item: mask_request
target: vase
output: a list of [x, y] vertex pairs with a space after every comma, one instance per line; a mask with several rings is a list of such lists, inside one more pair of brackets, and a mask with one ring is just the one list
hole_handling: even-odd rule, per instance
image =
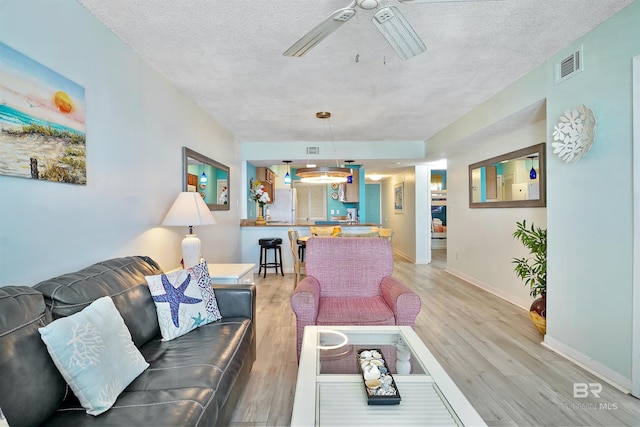
[[257, 209], [258, 215], [255, 222], [256, 225], [262, 225], [260, 226], [266, 225], [266, 220], [265, 220], [263, 215], [264, 205], [257, 204]]
[[534, 300], [530, 308], [530, 317], [532, 321], [541, 334], [546, 334], [546, 294], [542, 294], [540, 297]]

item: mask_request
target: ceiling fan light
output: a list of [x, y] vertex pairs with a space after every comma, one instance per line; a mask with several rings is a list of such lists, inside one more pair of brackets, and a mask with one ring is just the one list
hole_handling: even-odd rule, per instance
[[353, 17], [356, 13], [355, 7], [348, 7], [337, 10], [307, 33], [282, 54], [285, 56], [301, 57], [335, 31], [347, 21]]
[[407, 60], [425, 51], [426, 47], [415, 31], [396, 6], [387, 6], [378, 9], [374, 14], [372, 20], [374, 24], [383, 36], [391, 46], [402, 59]]
[[296, 175], [300, 177], [302, 182], [313, 183], [337, 183], [346, 182], [348, 177], [352, 172], [351, 168], [333, 167], [316, 167], [314, 168], [301, 168], [296, 170]]

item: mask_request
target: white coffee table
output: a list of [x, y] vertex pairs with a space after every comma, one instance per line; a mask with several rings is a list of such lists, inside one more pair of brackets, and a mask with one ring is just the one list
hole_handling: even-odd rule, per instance
[[[485, 423], [410, 326], [307, 326], [304, 333], [291, 422], [291, 426], [368, 425], [400, 426], [405, 425], [448, 425], [485, 426]], [[362, 378], [359, 370], [356, 352], [362, 349], [376, 348], [381, 349], [395, 381], [402, 401], [397, 405], [368, 405]], [[324, 331], [336, 331], [346, 336], [347, 344], [339, 348], [324, 350], [318, 346], [336, 347], [343, 340], [341, 336]]]

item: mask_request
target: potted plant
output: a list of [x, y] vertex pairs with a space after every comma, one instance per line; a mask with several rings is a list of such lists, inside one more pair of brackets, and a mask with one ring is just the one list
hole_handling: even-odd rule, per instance
[[529, 250], [532, 257], [526, 258], [514, 258], [512, 262], [515, 264], [514, 270], [517, 276], [523, 280], [524, 284], [530, 287], [530, 295], [535, 299], [532, 304], [530, 310], [530, 316], [534, 324], [542, 334], [546, 334], [546, 299], [547, 247], [547, 230], [536, 227], [532, 224], [528, 228], [525, 219], [521, 222], [517, 222], [517, 228], [512, 237], [517, 239]]

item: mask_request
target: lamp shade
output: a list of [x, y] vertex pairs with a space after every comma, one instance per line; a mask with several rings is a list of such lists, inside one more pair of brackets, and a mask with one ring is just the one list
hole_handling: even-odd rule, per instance
[[208, 225], [217, 224], [210, 210], [203, 200], [199, 193], [195, 192], [181, 192], [176, 199], [163, 220], [162, 226], [187, 226]]

